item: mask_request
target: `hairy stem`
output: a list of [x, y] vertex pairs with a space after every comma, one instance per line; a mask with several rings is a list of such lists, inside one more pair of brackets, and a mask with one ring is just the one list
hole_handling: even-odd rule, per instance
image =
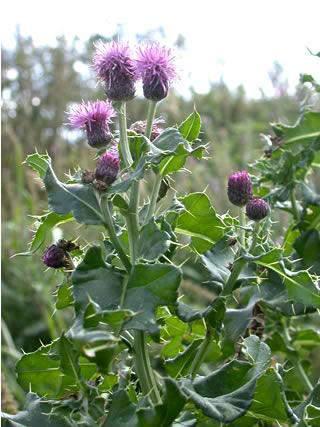
[[129, 168], [133, 162], [128, 142], [127, 131], [126, 107], [126, 102], [122, 102], [119, 111], [119, 117], [120, 139], [120, 148], [123, 159], [126, 167]]

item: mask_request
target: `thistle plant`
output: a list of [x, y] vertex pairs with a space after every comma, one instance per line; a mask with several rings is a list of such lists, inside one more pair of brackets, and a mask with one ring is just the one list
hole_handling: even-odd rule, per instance
[[[320, 342], [312, 326], [306, 331], [300, 326], [307, 321], [311, 325], [320, 303], [319, 286], [319, 227], [320, 203], [308, 184], [320, 145], [320, 113], [306, 111], [294, 126], [272, 125], [281, 142], [246, 171], [231, 172], [225, 190], [232, 205], [237, 206], [240, 214], [218, 213], [205, 192], [180, 195], [174, 189], [174, 173], [183, 172], [190, 156], [200, 162], [208, 146], [200, 142], [201, 118], [195, 110], [178, 126], [165, 128], [164, 123], [156, 118], [157, 103], [165, 99], [177, 73], [172, 52], [159, 44], [140, 46], [135, 57], [127, 44], [114, 43], [96, 45], [93, 65], [109, 99], [75, 105], [68, 114], [70, 124], [85, 130], [90, 147], [97, 148], [92, 171], [78, 171], [64, 182], [57, 179], [49, 155], [36, 153], [28, 156], [26, 162], [42, 179], [48, 195], [49, 212], [43, 216], [34, 238], [44, 246], [52, 227], [72, 221], [101, 231], [101, 241], [84, 241], [79, 228], [71, 240], [61, 240], [44, 249], [43, 260], [45, 266], [59, 270], [63, 278], [57, 288], [55, 310], [72, 310], [73, 318], [61, 337], [31, 353], [24, 354], [16, 367], [18, 383], [28, 393], [25, 410], [15, 415], [3, 414], [10, 425], [39, 426], [164, 426], [263, 426], [280, 425], [315, 426], [319, 417], [319, 387], [308, 363], [309, 354]], [[127, 125], [126, 102], [132, 102], [138, 82], [142, 82], [146, 105], [146, 115], [137, 123]], [[205, 286], [211, 298], [207, 305], [201, 306], [195, 293], [187, 293], [184, 284], [192, 265], [198, 268], [194, 286], [199, 291]], [[292, 220], [281, 241], [273, 242], [272, 230], [278, 209], [284, 209]], [[141, 197], [141, 187], [146, 181], [152, 189], [148, 197]], [[308, 246], [311, 235], [316, 252]]]

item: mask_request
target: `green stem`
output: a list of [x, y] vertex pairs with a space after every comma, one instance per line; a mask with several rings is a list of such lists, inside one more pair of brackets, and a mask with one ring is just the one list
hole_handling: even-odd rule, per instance
[[[232, 271], [229, 277], [221, 294], [223, 296], [227, 296], [231, 294], [233, 290], [233, 288], [241, 272], [246, 263], [246, 260], [242, 257], [241, 256], [241, 248], [238, 252], [238, 256], [236, 261], [235, 261], [233, 266]], [[249, 253], [252, 253], [257, 243], [258, 235], [260, 224], [257, 222], [254, 227], [253, 232], [253, 236], [252, 243], [249, 250]]]
[[125, 219], [126, 219], [126, 222], [128, 233], [130, 256], [132, 264], [134, 264], [136, 260], [137, 256], [137, 246], [139, 235], [139, 198], [140, 194], [139, 181], [134, 181], [132, 187], [130, 196], [129, 209]]
[[161, 184], [162, 178], [162, 177], [158, 172], [155, 177], [154, 185], [153, 185], [150, 202], [148, 208], [146, 215], [145, 222], [145, 224], [149, 222], [149, 221], [155, 213], [156, 205]]
[[241, 244], [244, 249], [245, 247], [246, 240], [245, 237], [245, 225], [246, 221], [245, 216], [244, 209], [243, 207], [239, 207], [239, 219], [240, 225], [239, 234], [240, 244]]
[[194, 378], [198, 371], [205, 357], [206, 353], [211, 341], [211, 336], [210, 329], [207, 329], [207, 332], [205, 337], [201, 344], [195, 357], [191, 365], [190, 372], [190, 373], [193, 379]]
[[122, 102], [119, 111], [119, 117], [120, 139], [120, 148], [123, 159], [125, 164], [127, 168], [129, 168], [133, 162], [128, 142], [127, 131], [126, 107], [126, 103]]
[[108, 231], [110, 239], [118, 254], [124, 266], [129, 274], [131, 270], [131, 264], [119, 240], [115, 230], [111, 211], [109, 201], [102, 197], [100, 205], [104, 218], [105, 226]]
[[[300, 361], [297, 357], [290, 357], [290, 360], [292, 364], [293, 364], [297, 371], [308, 392], [312, 392], [313, 390], [313, 386], [308, 377]], [[284, 339], [288, 347], [291, 347], [291, 337], [288, 328], [288, 322], [284, 319], [283, 322]]]
[[240, 256], [240, 250], [238, 254], [239, 258], [234, 262], [231, 273], [220, 295], [223, 296], [227, 296], [231, 294], [233, 290], [233, 288], [242, 270], [247, 261]]
[[257, 243], [259, 233], [260, 223], [257, 221], [254, 226], [252, 234], [253, 234], [252, 241], [251, 245], [248, 252], [251, 253], [252, 253]]
[[290, 197], [292, 208], [292, 213], [296, 221], [299, 221], [300, 216], [299, 211], [297, 205], [294, 189], [293, 187], [290, 191]]
[[145, 135], [149, 140], [150, 138], [152, 133], [152, 129], [153, 123], [155, 116], [157, 106], [157, 102], [153, 101], [150, 100], [149, 102], [148, 109], [146, 125]]
[[155, 404], [161, 404], [161, 398], [156, 381], [151, 365], [148, 351], [146, 341], [146, 336], [144, 332], [136, 330], [134, 338], [134, 345], [136, 357], [135, 360], [136, 367], [143, 394], [150, 397], [151, 401]]

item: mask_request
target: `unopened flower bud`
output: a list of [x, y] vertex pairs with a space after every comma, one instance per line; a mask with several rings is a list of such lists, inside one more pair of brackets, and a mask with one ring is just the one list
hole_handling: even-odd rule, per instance
[[61, 247], [55, 244], [54, 244], [50, 246], [45, 250], [45, 251], [42, 258], [43, 263], [48, 267], [54, 268], [56, 269], [66, 267], [70, 264], [69, 263], [68, 257], [65, 250]]
[[268, 214], [270, 209], [268, 203], [264, 200], [260, 198], [253, 198], [247, 203], [246, 208], [246, 213], [249, 219], [256, 221], [259, 221], [265, 218]]
[[[153, 120], [151, 135], [150, 138], [151, 142], [152, 141], [158, 137], [163, 131], [163, 130], [159, 125], [163, 124], [164, 120], [160, 118]], [[144, 135], [146, 130], [146, 121], [137, 121], [130, 126], [130, 129], [134, 131], [139, 134]]]
[[132, 99], [135, 94], [135, 83], [137, 79], [136, 68], [134, 60], [131, 57], [130, 50], [128, 44], [117, 42], [105, 43], [101, 41], [95, 45], [96, 50], [93, 59], [93, 67], [99, 79], [103, 84], [107, 97], [112, 100], [117, 101], [127, 101]]
[[120, 165], [119, 153], [115, 150], [110, 150], [102, 155], [98, 160], [95, 172], [95, 178], [97, 181], [101, 181], [110, 186], [116, 179], [119, 171]]
[[237, 206], [244, 206], [252, 197], [252, 185], [250, 177], [247, 171], [239, 171], [241, 172], [236, 172], [229, 176], [228, 183], [228, 197], [231, 203]]
[[89, 145], [94, 148], [99, 148], [107, 146], [112, 139], [112, 136], [109, 127], [111, 120], [111, 118], [115, 116], [115, 112], [111, 104], [107, 101], [98, 101], [97, 101], [78, 104], [70, 108], [68, 113], [70, 125], [74, 128], [81, 128], [86, 130], [88, 142]]
[[137, 71], [140, 78], [142, 79], [144, 96], [146, 98], [156, 102], [161, 100], [167, 96], [170, 85], [176, 76], [176, 70], [173, 62], [174, 58], [170, 49], [159, 45], [158, 43], [153, 43], [138, 49], [137, 67]]

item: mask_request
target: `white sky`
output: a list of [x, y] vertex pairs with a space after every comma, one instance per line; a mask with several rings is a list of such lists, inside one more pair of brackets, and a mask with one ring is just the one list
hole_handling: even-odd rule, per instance
[[10, 0], [2, 7], [1, 20], [2, 44], [7, 47], [13, 42], [16, 25], [20, 25], [21, 33], [31, 35], [37, 44], [54, 44], [56, 36], [64, 34], [69, 38], [76, 36], [85, 41], [94, 33], [100, 33], [107, 36], [113, 34], [119, 24], [123, 25], [126, 38], [133, 40], [135, 33], [142, 33], [163, 26], [168, 44], [172, 44], [180, 33], [186, 38], [186, 50], [179, 60], [182, 76], [178, 89], [183, 92], [192, 83], [198, 92], [206, 90], [209, 81], [217, 81], [222, 77], [227, 84], [233, 88], [243, 83], [249, 96], [259, 97], [261, 87], [268, 95], [273, 93], [268, 75], [274, 61], [278, 61], [283, 67], [292, 90], [297, 83], [300, 73], [309, 73], [320, 77], [320, 61], [308, 53], [307, 48], [315, 52], [320, 51], [320, 0], [156, 0], [52, 0]]

